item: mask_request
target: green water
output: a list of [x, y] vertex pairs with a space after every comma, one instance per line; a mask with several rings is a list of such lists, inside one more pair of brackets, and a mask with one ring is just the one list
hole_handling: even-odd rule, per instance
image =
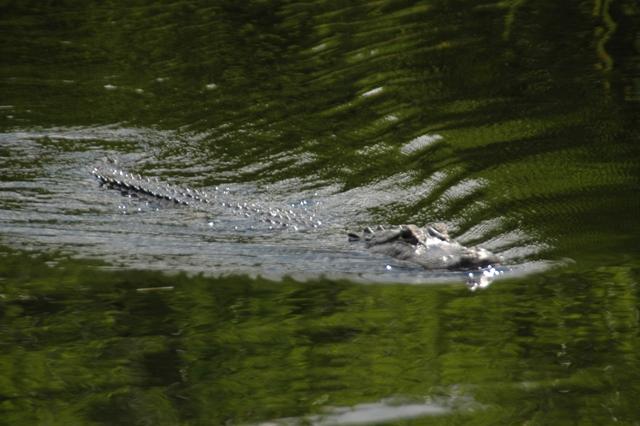
[[[462, 0], [342, 2], [230, 1], [205, 2], [178, 0], [170, 2], [0, 1], [0, 424], [244, 425], [443, 424], [639, 424], [640, 379], [640, 197], [640, 6], [633, 0], [548, 1], [510, 0], [497, 3]], [[459, 273], [435, 273], [373, 254], [346, 242], [346, 230], [374, 224], [422, 223], [444, 221], [459, 242], [486, 247], [504, 256], [504, 274], [484, 290], [470, 292]], [[101, 187], [89, 172], [105, 158], [116, 158], [125, 169], [170, 183], [214, 191], [217, 186], [233, 201], [309, 208], [324, 223], [316, 232], [253, 230], [254, 218], [147, 202]]]

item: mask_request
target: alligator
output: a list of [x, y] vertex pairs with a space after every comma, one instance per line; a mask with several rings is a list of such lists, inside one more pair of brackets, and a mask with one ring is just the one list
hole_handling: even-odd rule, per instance
[[[500, 257], [483, 248], [475, 247], [467, 247], [451, 239], [445, 225], [440, 223], [433, 223], [421, 227], [411, 224], [401, 225], [392, 229], [386, 229], [379, 225], [375, 230], [367, 226], [361, 233], [348, 232], [348, 240], [352, 242], [363, 242], [370, 251], [419, 265], [428, 270], [447, 270], [468, 271], [481, 268], [487, 268], [500, 263]], [[323, 224], [313, 213], [304, 208], [300, 211], [290, 209], [268, 208], [255, 203], [233, 203], [226, 191], [215, 188], [213, 195], [202, 191], [165, 184], [155, 179], [146, 178], [123, 171], [110, 164], [93, 167], [92, 174], [105, 186], [119, 190], [129, 195], [150, 197], [181, 205], [213, 205], [231, 210], [238, 214], [259, 219], [272, 229], [278, 227], [305, 230], [317, 228]]]

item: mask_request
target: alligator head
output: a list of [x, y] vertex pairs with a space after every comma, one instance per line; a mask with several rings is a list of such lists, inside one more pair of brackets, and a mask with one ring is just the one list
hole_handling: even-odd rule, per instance
[[441, 269], [464, 270], [494, 265], [500, 262], [500, 257], [485, 249], [476, 247], [466, 247], [450, 239], [445, 224], [429, 224], [421, 228], [415, 225], [401, 225], [397, 228], [386, 230], [380, 227], [374, 231], [370, 228], [365, 228], [362, 234], [349, 233], [349, 241], [364, 241], [365, 245], [373, 252], [391, 256], [404, 261], [409, 261], [420, 265], [427, 269]]

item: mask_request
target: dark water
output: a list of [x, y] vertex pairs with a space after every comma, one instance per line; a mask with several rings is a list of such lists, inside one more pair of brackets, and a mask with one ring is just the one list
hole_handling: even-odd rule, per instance
[[[459, 0], [347, 2], [231, 1], [204, 2], [177, 0], [172, 2], [0, 1], [0, 424], [246, 424], [250, 425], [437, 424], [638, 424], [640, 420], [640, 221], [640, 6], [633, 0], [550, 1], [510, 0], [497, 3]], [[505, 257], [504, 275], [483, 291], [469, 292], [461, 274], [427, 272], [347, 243], [346, 231], [373, 224], [422, 223], [444, 221], [459, 242], [482, 245]], [[112, 157], [125, 169], [167, 182], [224, 194], [232, 202], [290, 209], [322, 222], [318, 229], [295, 231], [252, 226], [257, 222], [228, 210], [210, 211], [129, 197], [100, 186], [89, 172]]]

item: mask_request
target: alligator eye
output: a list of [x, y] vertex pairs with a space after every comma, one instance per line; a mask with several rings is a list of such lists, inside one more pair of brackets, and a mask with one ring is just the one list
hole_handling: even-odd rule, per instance
[[415, 235], [413, 231], [407, 228], [403, 228], [400, 232], [400, 237], [407, 242], [414, 245], [418, 244], [419, 240], [418, 239]]

